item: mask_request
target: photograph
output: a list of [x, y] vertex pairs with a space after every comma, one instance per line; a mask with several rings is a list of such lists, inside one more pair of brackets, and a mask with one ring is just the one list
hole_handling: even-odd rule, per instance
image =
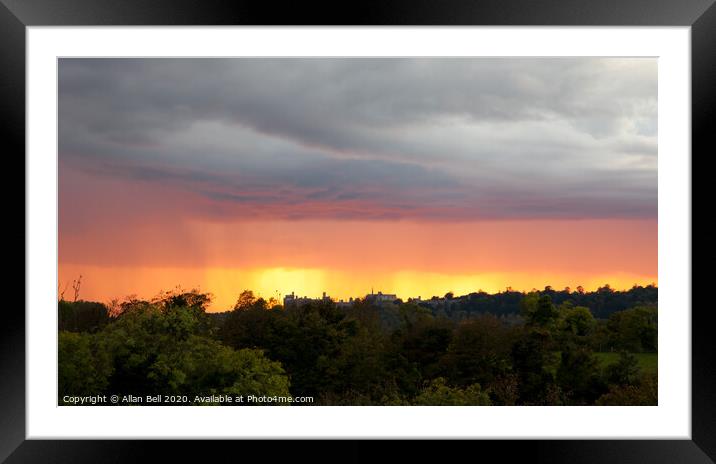
[[57, 57], [57, 336], [57, 406], [658, 406], [658, 57], [274, 56], [270, 57]]

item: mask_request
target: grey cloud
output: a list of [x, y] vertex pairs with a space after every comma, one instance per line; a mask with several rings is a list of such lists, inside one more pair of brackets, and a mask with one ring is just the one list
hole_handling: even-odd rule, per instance
[[631, 66], [614, 66], [615, 59], [434, 59], [149, 59], [101, 60], [65, 59], [60, 64], [60, 99], [79, 99], [94, 106], [93, 129], [102, 132], [145, 127], [150, 120], [154, 129], [178, 127], [190, 120], [215, 118], [240, 121], [259, 130], [287, 134], [308, 142], [334, 137], [333, 145], [349, 144], [356, 128], [383, 128], [387, 126], [401, 126], [441, 115], [459, 115], [476, 119], [510, 120], [543, 118], [559, 114], [574, 120], [599, 118], [595, 125], [644, 110], [643, 104], [656, 98], [656, 60], [628, 60]]
[[[60, 161], [85, 169], [144, 181], [180, 183], [216, 201], [248, 205], [293, 205], [315, 201], [330, 201], [349, 206], [335, 213], [340, 217], [384, 217], [381, 208], [419, 217], [461, 216], [468, 219], [514, 217], [656, 217], [656, 59], [483, 59], [422, 58], [418, 59], [61, 59], [59, 69]], [[305, 216], [319, 213], [308, 208]], [[354, 209], [359, 200], [366, 206]], [[303, 217], [293, 209], [291, 216]]]

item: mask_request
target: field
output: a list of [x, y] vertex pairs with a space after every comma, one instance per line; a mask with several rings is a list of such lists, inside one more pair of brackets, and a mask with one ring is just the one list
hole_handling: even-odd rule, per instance
[[[658, 353], [634, 353], [634, 355], [637, 359], [642, 372], [656, 375], [658, 366]], [[594, 354], [604, 367], [605, 366], [617, 362], [620, 353], [614, 352], [599, 352]]]
[[[641, 372], [647, 374], [657, 374], [658, 362], [658, 353], [632, 353], [638, 361]], [[618, 361], [619, 357], [619, 352], [595, 352], [594, 355], [600, 363], [601, 367], [603, 368]], [[557, 350], [548, 366], [548, 370], [555, 376], [559, 365], [560, 353]]]

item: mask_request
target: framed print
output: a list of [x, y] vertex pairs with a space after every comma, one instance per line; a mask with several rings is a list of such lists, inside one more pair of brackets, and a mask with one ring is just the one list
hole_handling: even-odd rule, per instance
[[[227, 450], [235, 439], [352, 439], [339, 445], [355, 460], [373, 453], [369, 439], [478, 439], [461, 445], [564, 462], [711, 462], [716, 455], [711, 324], [691, 288], [703, 288], [692, 271], [693, 162], [711, 151], [716, 8], [710, 1], [601, 4], [563, 0], [546, 8], [529, 2], [420, 4], [391, 2], [346, 15], [314, 5], [272, 10], [247, 1], [229, 6], [180, 2], [141, 3], [2, 1], [2, 96], [6, 138], [25, 173], [25, 312], [8, 311], [2, 339], [2, 458], [8, 461], [96, 462], [110, 455], [136, 461], [139, 449], [165, 451], [161, 440], [218, 439]], [[171, 450], [182, 455], [193, 445], [172, 440]], [[303, 442], [282, 448], [289, 458]], [[502, 439], [518, 440], [506, 452]]]

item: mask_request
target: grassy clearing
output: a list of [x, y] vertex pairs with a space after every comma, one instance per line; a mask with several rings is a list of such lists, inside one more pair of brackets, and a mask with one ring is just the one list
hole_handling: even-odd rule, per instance
[[[644, 373], [655, 374], [657, 373], [658, 363], [658, 353], [634, 353], [634, 355], [638, 361], [640, 368]], [[615, 352], [598, 352], [593, 354], [599, 360], [602, 366], [606, 366], [617, 362], [619, 358], [619, 353]]]
[[[657, 374], [658, 360], [658, 353], [633, 353], [637, 360], [642, 373], [649, 374]], [[594, 355], [599, 362], [602, 368], [617, 362], [619, 358], [619, 352], [595, 352]], [[559, 366], [560, 352], [554, 352], [550, 362], [547, 365], [547, 370], [555, 374]]]

